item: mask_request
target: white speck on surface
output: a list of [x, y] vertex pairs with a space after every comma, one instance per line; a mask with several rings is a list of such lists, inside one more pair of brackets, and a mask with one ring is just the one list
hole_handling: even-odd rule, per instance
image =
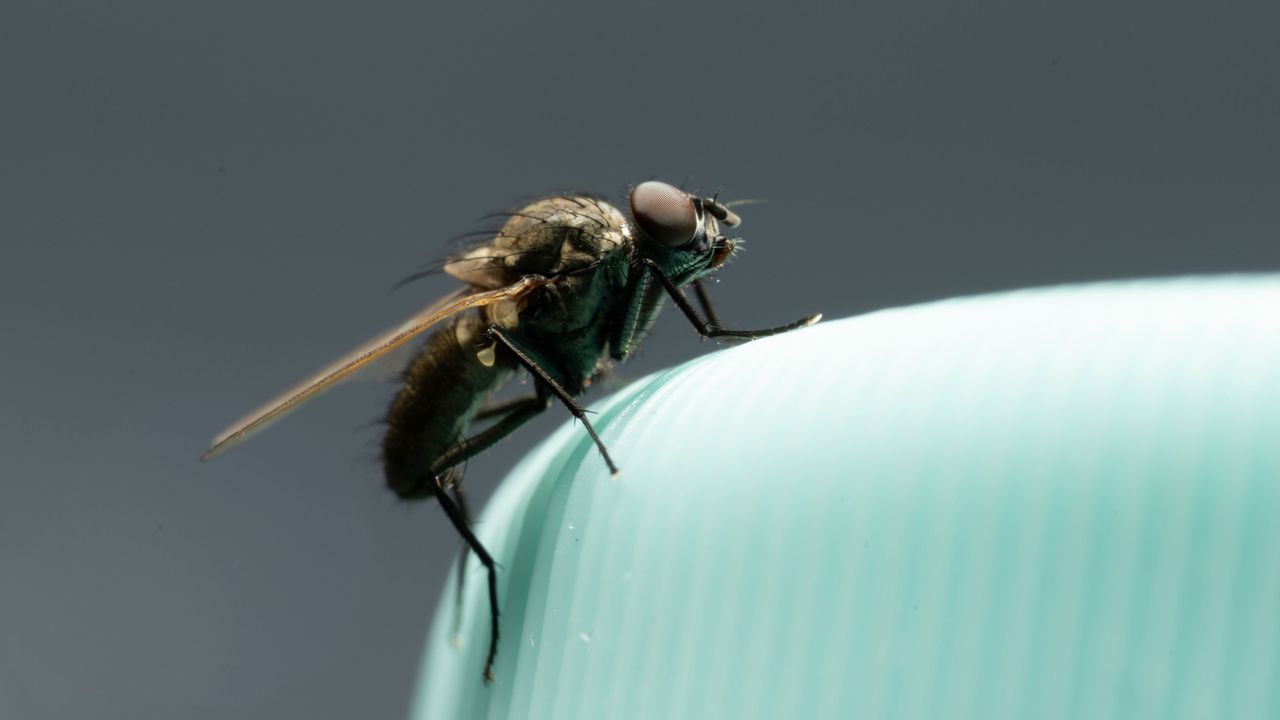
[[591, 639], [591, 635], [586, 632], [579, 632], [579, 638], [585, 643], [590, 643]]

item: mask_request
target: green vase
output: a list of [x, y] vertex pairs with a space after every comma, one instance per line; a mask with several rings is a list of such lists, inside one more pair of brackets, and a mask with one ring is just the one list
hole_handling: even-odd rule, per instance
[[521, 463], [496, 492], [476, 530], [498, 561], [502, 635], [493, 685], [482, 685], [481, 670], [489, 637], [484, 575], [473, 557], [459, 624], [452, 588], [446, 589], [424, 659], [414, 718], [1280, 718], [1280, 274], [1119, 282], [1018, 291], [883, 311], [733, 347], [642, 380], [594, 406], [594, 422], [623, 472], [612, 479], [582, 428], [569, 422]]

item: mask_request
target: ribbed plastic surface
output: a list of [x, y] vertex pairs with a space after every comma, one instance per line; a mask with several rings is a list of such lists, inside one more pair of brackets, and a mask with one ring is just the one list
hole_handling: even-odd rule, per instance
[[472, 560], [459, 648], [450, 643], [456, 610], [447, 589], [428, 648], [414, 718], [1278, 718], [1280, 712], [1280, 275], [1123, 282], [1021, 291], [879, 312], [729, 349], [636, 383], [596, 406], [595, 421], [623, 472], [612, 480], [580, 427], [565, 426], [522, 463], [501, 486], [477, 530], [501, 563], [502, 638], [493, 686], [479, 682], [488, 635], [483, 574]]

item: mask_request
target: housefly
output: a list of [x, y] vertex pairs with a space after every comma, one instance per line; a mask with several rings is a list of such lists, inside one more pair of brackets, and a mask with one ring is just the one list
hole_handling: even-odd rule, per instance
[[[386, 483], [401, 499], [435, 499], [487, 571], [491, 634], [483, 675], [489, 683], [500, 636], [495, 561], [473, 533], [461, 485], [461, 465], [558, 401], [581, 422], [611, 472], [619, 470], [576, 398], [610, 363], [625, 360], [648, 333], [667, 295], [704, 338], [748, 339], [785, 332], [817, 322], [819, 314], [760, 331], [722, 329], [700, 280], [721, 267], [734, 253], [739, 241], [722, 234], [721, 228], [735, 228], [741, 219], [717, 198], [701, 197], [656, 180], [636, 185], [629, 193], [630, 217], [598, 197], [575, 194], [544, 197], [511, 214], [497, 234], [450, 257], [442, 269], [465, 286], [360, 347], [237, 422], [214, 439], [204, 459], [225, 450], [376, 359], [434, 329], [403, 374], [403, 383], [388, 411], [382, 453]], [[523, 368], [533, 378], [532, 396], [485, 406], [492, 393]], [[680, 289], [691, 283], [703, 313], [699, 314]], [[471, 431], [475, 423], [487, 423], [483, 430]]]

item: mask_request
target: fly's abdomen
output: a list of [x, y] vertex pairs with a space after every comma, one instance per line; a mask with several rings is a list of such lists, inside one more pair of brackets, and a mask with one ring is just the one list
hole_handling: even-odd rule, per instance
[[458, 317], [448, 326], [432, 334], [406, 370], [403, 383], [387, 414], [387, 430], [383, 444], [384, 471], [388, 485], [397, 495], [405, 499], [431, 497], [434, 493], [434, 477], [450, 469], [439, 465], [448, 450], [465, 437], [469, 424], [482, 403], [514, 370], [504, 353], [485, 352], [484, 323], [481, 314], [472, 312]]

